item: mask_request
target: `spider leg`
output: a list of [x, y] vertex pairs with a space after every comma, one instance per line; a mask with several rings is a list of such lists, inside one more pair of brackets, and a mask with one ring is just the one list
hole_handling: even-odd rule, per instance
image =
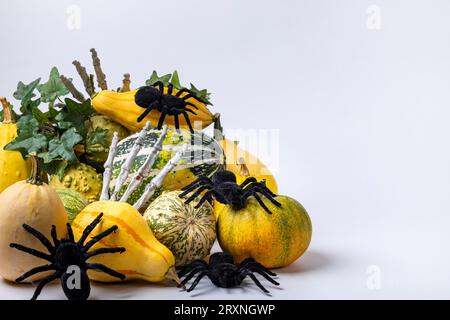
[[274, 198], [269, 192], [270, 190], [263, 188], [259, 186], [255, 186], [254, 191], [258, 192], [262, 194], [268, 199], [275, 205], [279, 207], [281, 207], [281, 203], [280, 203], [275, 199]]
[[209, 178], [205, 176], [202, 176], [190, 184], [182, 188], [183, 192], [178, 196], [181, 197], [181, 198], [185, 196], [200, 185], [205, 185], [213, 187], [212, 186], [212, 182]]
[[107, 236], [112, 233], [116, 231], [119, 228], [115, 225], [106, 230], [91, 238], [91, 240], [84, 245], [82, 249], [83, 252], [87, 252], [91, 247], [99, 241]]
[[180, 94], [187, 93], [191, 93], [191, 92], [190, 90], [186, 88], [183, 88], [181, 89], [177, 92], [175, 96], [179, 97], [182, 95]]
[[175, 126], [176, 130], [179, 130], [180, 129], [179, 122], [179, 115], [177, 114], [174, 115]]
[[181, 98], [184, 100], [186, 100], [190, 98], [194, 99], [201, 103], [206, 104], [207, 104], [206, 101], [205, 101], [200, 98], [195, 94], [190, 91], [189, 92], [189, 93]]
[[187, 290], [187, 292], [189, 292], [193, 290], [198, 284], [202, 278], [206, 275], [209, 277], [210, 276], [210, 272], [208, 271], [204, 271], [200, 273], [192, 284]]
[[166, 94], [172, 95], [173, 91], [173, 85], [174, 84], [170, 83], [168, 85], [168, 93]]
[[190, 106], [193, 107], [198, 110], [198, 107], [192, 103], [187, 101], [185, 101], [186, 106]]
[[269, 213], [271, 213], [270, 211], [261, 199], [261, 197], [256, 193], [260, 193], [263, 195], [270, 201], [275, 205], [278, 207], [281, 207], [281, 203], [280, 203], [276, 200], [263, 188], [257, 185], [249, 185], [245, 190], [244, 196], [249, 197], [247, 196], [253, 195], [262, 207]]
[[269, 292], [260, 282], [251, 271], [247, 270], [242, 270], [239, 276], [241, 281], [247, 276], [251, 278], [253, 281], [260, 289], [266, 293], [270, 293]]
[[23, 224], [23, 228], [29, 233], [39, 240], [47, 249], [50, 253], [53, 253], [55, 249], [52, 245], [50, 241], [40, 232], [34, 228], [29, 225], [25, 224]]
[[116, 271], [111, 269], [104, 265], [99, 263], [94, 263], [90, 264], [86, 264], [87, 269], [90, 269], [100, 271], [105, 273], [116, 278], [120, 278], [118, 279], [123, 280], [127, 277], [126, 276]]
[[67, 226], [68, 238], [71, 242], [75, 242], [74, 237], [73, 231], [71, 226], [70, 223], [67, 223]]
[[61, 276], [61, 272], [58, 271], [44, 278], [39, 282], [37, 287], [31, 299], [32, 300], [36, 300], [37, 298], [40, 294], [44, 286], [54, 280], [60, 277]]
[[278, 196], [274, 193], [266, 186], [265, 181], [264, 182], [260, 182], [258, 183], [258, 187], [262, 189], [260, 190], [263, 190], [269, 194], [270, 194], [270, 196], [274, 197]]
[[245, 259], [240, 263], [239, 267], [248, 268], [256, 268], [256, 267], [264, 271], [268, 274], [272, 276], [277, 276], [277, 274], [268, 269], [261, 264], [257, 262], [252, 258], [249, 258], [251, 257]]
[[156, 82], [151, 86], [155, 87], [157, 86], [159, 91], [163, 94], [164, 92], [164, 85], [162, 81], [158, 81]]
[[185, 204], [187, 204], [189, 203], [198, 197], [203, 191], [208, 189], [208, 186], [202, 186], [196, 190], [186, 201], [185, 199]]
[[157, 101], [151, 104], [146, 108], [145, 109], [145, 110], [137, 119], [138, 124], [140, 122], [153, 110], [157, 103]]
[[50, 262], [54, 262], [54, 260], [52, 256], [42, 252], [35, 249], [26, 247], [22, 245], [15, 243], [11, 243], [10, 246], [11, 247], [29, 254], [40, 258], [46, 260]]
[[190, 98], [195, 98], [195, 95], [192, 93], [188, 93], [188, 94], [184, 96], [180, 99], [185, 100], [186, 100]]
[[188, 112], [193, 113], [191, 114], [197, 115], [197, 113], [190, 109], [186, 108], [185, 111]]
[[100, 248], [87, 253], [86, 256], [86, 260], [94, 256], [107, 253], [122, 253], [126, 251], [126, 249], [122, 247], [116, 247], [114, 248]]
[[56, 247], [60, 244], [59, 238], [58, 240], [57, 236], [56, 227], [55, 225], [52, 225], [51, 230], [51, 236], [53, 240], [55, 248]]
[[191, 279], [197, 274], [200, 272], [206, 271], [207, 269], [207, 267], [199, 265], [190, 271], [181, 282], [178, 286], [178, 287], [182, 287]]
[[51, 270], [56, 270], [56, 268], [55, 264], [51, 264], [47, 265], [44, 265], [33, 268], [30, 270], [24, 273], [19, 277], [14, 281], [18, 283], [19, 283], [33, 275], [37, 273], [38, 273]]
[[249, 266], [251, 267], [246, 267], [245, 269], [250, 271], [251, 272], [256, 272], [262, 276], [268, 281], [275, 285], [281, 285], [271, 277], [263, 270], [256, 268]]
[[212, 200], [212, 196], [213, 190], [208, 190], [203, 196], [200, 200], [195, 207], [196, 209], [200, 208], [203, 203], [208, 200]]
[[265, 182], [259, 182], [255, 181], [257, 182], [252, 183], [249, 185], [248, 186], [249, 189], [252, 189], [259, 190], [261, 194], [262, 193], [268, 194], [272, 197], [276, 197], [277, 195], [272, 192], [266, 185]]
[[168, 107], [167, 106], [163, 106], [160, 117], [158, 122], [157, 129], [159, 130], [161, 129], [163, 124], [168, 111]]
[[203, 266], [207, 267], [209, 265], [203, 260], [196, 260], [184, 267], [178, 272], [178, 277], [180, 277], [180, 278], [184, 276], [188, 273], [195, 268], [199, 266]]
[[260, 197], [256, 192], [253, 192], [253, 195], [258, 202], [261, 206], [267, 213], [271, 214], [273, 213], [269, 210]]
[[100, 213], [85, 229], [83, 232], [83, 233], [78, 242], [78, 245], [83, 246], [84, 244], [84, 242], [88, 236], [90, 234], [100, 221], [103, 215], [103, 213]]
[[239, 186], [242, 188], [243, 188], [252, 183], [258, 182], [257, 181], [257, 179], [253, 177], [249, 177], [245, 179]]
[[182, 113], [185, 119], [191, 133], [194, 133], [194, 131], [191, 124], [189, 117], [186, 111], [183, 111]]

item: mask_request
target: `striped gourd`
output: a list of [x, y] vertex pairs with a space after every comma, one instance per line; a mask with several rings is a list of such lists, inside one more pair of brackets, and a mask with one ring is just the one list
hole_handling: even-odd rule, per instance
[[[145, 187], [153, 178], [167, 163], [176, 152], [181, 149], [184, 144], [191, 144], [190, 150], [193, 152], [186, 152], [179, 163], [166, 177], [161, 188], [156, 191], [150, 202], [158, 196], [163, 191], [170, 191], [180, 189], [192, 182], [202, 175], [210, 176], [219, 168], [224, 164], [224, 160], [223, 151], [219, 144], [212, 138], [200, 132], [193, 133], [183, 130], [176, 131], [169, 129], [163, 144], [163, 149], [159, 154], [153, 166], [150, 174], [129, 198], [128, 201], [131, 205], [141, 196]], [[149, 130], [145, 136], [143, 145], [136, 158], [130, 170], [128, 177], [123, 186], [120, 195], [127, 187], [131, 179], [137, 172], [151, 151], [162, 131], [160, 130]], [[134, 134], [120, 141], [117, 146], [117, 152], [113, 164], [110, 185], [110, 190], [113, 190], [120, 172], [122, 166], [131, 150], [138, 135]]]
[[68, 216], [68, 222], [71, 223], [78, 214], [80, 212], [89, 204], [88, 200], [80, 193], [76, 191], [70, 189], [64, 188], [56, 188], [55, 190], [62, 201], [65, 209]]
[[207, 201], [198, 209], [193, 208], [199, 199], [188, 204], [185, 204], [183, 199], [179, 198], [180, 191], [173, 191], [169, 192], [164, 192], [152, 202], [145, 212], [144, 217], [152, 230], [157, 239], [171, 250], [175, 257], [175, 266], [184, 266], [197, 259], [203, 259], [209, 254], [216, 237], [216, 232], [215, 228], [216, 222], [213, 212], [213, 208]]

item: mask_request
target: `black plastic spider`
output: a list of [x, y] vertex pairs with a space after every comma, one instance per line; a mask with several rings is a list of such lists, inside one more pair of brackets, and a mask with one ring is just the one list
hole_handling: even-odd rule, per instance
[[252, 258], [247, 258], [238, 265], [235, 265], [233, 258], [230, 254], [223, 252], [219, 252], [211, 255], [209, 260], [209, 264], [202, 260], [195, 260], [177, 273], [180, 278], [185, 277], [178, 287], [183, 286], [196, 275], [198, 276], [187, 290], [189, 292], [193, 290], [204, 276], [208, 277], [214, 285], [224, 288], [239, 286], [246, 277], [250, 277], [259, 288], [266, 293], [270, 293], [255, 276], [254, 273], [255, 272], [261, 275], [271, 283], [278, 286], [278, 282], [271, 278], [277, 275], [266, 268]]
[[178, 196], [184, 197], [195, 189], [197, 189], [184, 203], [188, 203], [192, 201], [203, 192], [207, 190], [195, 207], [198, 208], [207, 200], [212, 202], [213, 197], [221, 203], [230, 205], [237, 210], [245, 207], [248, 197], [254, 196], [263, 209], [271, 215], [271, 212], [264, 203], [259, 195], [262, 194], [276, 206], [281, 206], [281, 204], [273, 198], [277, 196], [269, 189], [268, 189], [264, 181], [259, 182], [253, 177], [249, 177], [240, 184], [237, 184], [235, 175], [233, 172], [225, 170], [220, 170], [215, 172], [211, 178], [204, 176], [200, 177], [195, 181], [183, 188], [184, 191]]
[[[54, 273], [40, 280], [32, 298], [33, 301], [38, 297], [45, 285], [58, 278], [61, 278], [61, 284], [66, 297], [70, 300], [85, 300], [89, 297], [90, 291], [90, 282], [87, 273], [88, 268], [106, 273], [121, 280], [125, 280], [125, 275], [115, 271], [102, 264], [96, 263], [86, 263], [88, 259], [99, 254], [112, 253], [122, 253], [126, 249], [121, 247], [113, 248], [101, 248], [88, 252], [89, 249], [96, 243], [118, 229], [116, 225], [95, 236], [85, 244], [84, 243], [88, 236], [100, 221], [103, 215], [101, 212], [86, 228], [79, 240], [75, 243], [73, 232], [70, 224], [67, 224], [68, 238], [57, 239], [56, 226], [52, 226], [51, 233], [53, 244], [40, 232], [27, 224], [22, 225], [24, 229], [40, 241], [48, 250], [49, 254], [13, 242], [9, 246], [34, 256], [41, 258], [50, 262], [50, 264], [35, 267], [15, 280], [19, 283], [37, 273], [46, 271], [55, 270]], [[68, 272], [70, 266], [76, 266], [80, 272], [79, 287], [69, 288], [68, 281], [74, 273]]]
[[[157, 109], [161, 113], [157, 128], [161, 129], [166, 115], [174, 116], [175, 124], [175, 128], [179, 130], [179, 115], [183, 115], [191, 132], [194, 132], [189, 118], [188, 112], [195, 115], [197, 113], [187, 107], [189, 106], [198, 109], [194, 104], [186, 100], [192, 98], [202, 103], [206, 104], [208, 103], [201, 99], [193, 92], [186, 88], [182, 88], [174, 95], [172, 95], [173, 89], [173, 84], [169, 84], [167, 94], [164, 94], [164, 85], [160, 80], [151, 86], [145, 86], [140, 88], [135, 95], [135, 103], [139, 106], [146, 109], [138, 118], [136, 122], [141, 122], [153, 109]], [[188, 93], [182, 97], [180, 96], [184, 93]]]

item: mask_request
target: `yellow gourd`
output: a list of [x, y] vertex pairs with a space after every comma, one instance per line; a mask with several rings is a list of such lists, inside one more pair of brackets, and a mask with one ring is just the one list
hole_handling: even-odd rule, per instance
[[274, 206], [268, 199], [263, 198], [265, 205], [271, 210], [272, 214], [268, 214], [259, 204], [253, 196], [249, 198], [245, 208], [238, 210], [233, 210], [230, 206], [226, 206], [219, 215], [217, 226], [219, 244], [224, 251], [230, 253], [236, 261], [240, 262], [247, 257], [251, 257], [268, 268], [286, 267], [300, 257], [307, 249], [311, 240], [312, 230], [311, 220], [302, 205], [295, 200], [286, 196], [276, 196], [276, 200], [281, 203], [281, 207]]
[[[160, 115], [160, 112], [154, 108], [141, 122], [137, 123], [137, 118], [146, 110], [136, 104], [134, 98], [137, 90], [122, 92], [103, 90], [93, 96], [92, 101], [93, 108], [98, 112], [108, 117], [132, 131], [136, 132], [143, 128], [148, 120], [152, 126], [157, 126]], [[201, 103], [195, 99], [190, 98], [186, 100], [194, 105], [199, 109], [194, 109], [196, 115], [189, 113], [190, 120], [195, 130], [197, 121], [202, 129], [213, 123], [213, 116], [204, 103]], [[174, 127], [174, 116], [166, 116], [164, 123], [170, 126]], [[188, 128], [187, 124], [183, 116], [179, 120], [180, 127], [184, 128]], [[172, 93], [175, 94], [179, 91], [174, 88]], [[164, 93], [167, 93], [168, 88], [164, 88]], [[182, 97], [188, 93], [184, 93], [180, 96]]]
[[[76, 239], [80, 238], [83, 231], [98, 214], [102, 212], [104, 214], [102, 220], [99, 224], [91, 233], [91, 237], [115, 225], [119, 227], [117, 231], [93, 246], [92, 250], [104, 247], [123, 247], [127, 250], [120, 255], [99, 255], [91, 258], [90, 262], [103, 263], [114, 270], [126, 275], [126, 280], [141, 279], [153, 282], [158, 282], [168, 278], [178, 281], [174, 268], [175, 263], [175, 259], [171, 251], [157, 240], [145, 220], [137, 210], [129, 204], [124, 202], [106, 201], [97, 201], [89, 205], [78, 214], [72, 224], [73, 231]], [[114, 282], [119, 280], [104, 273], [89, 270], [89, 275], [91, 279], [104, 282]]]
[[17, 128], [10, 104], [4, 97], [0, 97], [0, 101], [2, 105], [4, 114], [4, 118], [2, 123], [0, 123], [0, 193], [9, 186], [18, 181], [26, 179], [30, 173], [31, 167], [29, 161], [24, 160], [20, 152], [3, 150], [5, 146], [17, 137]]
[[[65, 236], [66, 232], [67, 215], [62, 202], [56, 192], [48, 185], [42, 182], [36, 158], [33, 155], [31, 161], [32, 167], [30, 179], [17, 182], [5, 189], [0, 195], [0, 274], [5, 280], [13, 281], [27, 271], [35, 267], [44, 265], [48, 263], [40, 258], [24, 253], [10, 247], [10, 243], [17, 243], [44, 252], [48, 252], [43, 244], [29, 233], [25, 231], [22, 225], [27, 224], [43, 233], [47, 238], [51, 238], [50, 232], [52, 224], [56, 226], [57, 235]], [[50, 273], [39, 273], [25, 280], [28, 282], [35, 281], [44, 277]]]

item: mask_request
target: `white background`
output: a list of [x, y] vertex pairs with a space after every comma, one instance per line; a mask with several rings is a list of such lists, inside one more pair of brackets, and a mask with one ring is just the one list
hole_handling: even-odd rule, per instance
[[[279, 130], [279, 155], [260, 155], [275, 172], [282, 193], [298, 199], [309, 211], [314, 227], [313, 241], [308, 252], [293, 265], [279, 272], [282, 285], [280, 289], [267, 285], [273, 294], [267, 297], [248, 282], [243, 288], [225, 290], [214, 288], [204, 280], [191, 295], [166, 285], [142, 283], [119, 285], [94, 286], [91, 298], [171, 299], [193, 297], [203, 299], [302, 298], [450, 298], [449, 219], [450, 163], [450, 44], [450, 1], [362, 0], [206, 1], [30, 1], [17, 0], [0, 2], [0, 93], [11, 99], [18, 80], [29, 82], [40, 76], [45, 80], [52, 65], [68, 76], [77, 77], [71, 61], [78, 58], [85, 66], [90, 66], [90, 47], [97, 47], [110, 87], [119, 87], [123, 72], [130, 72], [134, 86], [140, 86], [154, 68], [165, 74], [177, 69], [183, 82], [193, 82], [212, 91], [213, 112], [221, 112], [224, 126], [229, 129], [245, 128]], [[33, 291], [32, 286], [14, 286], [1, 281], [0, 298], [30, 298]], [[367, 11], [370, 5], [377, 5], [381, 15], [380, 29], [372, 30]], [[43, 291], [42, 298], [59, 299], [65, 298], [56, 282]], [[80, 12], [80, 28], [71, 24], [70, 5]], [[249, 146], [254, 153], [259, 147]]]

